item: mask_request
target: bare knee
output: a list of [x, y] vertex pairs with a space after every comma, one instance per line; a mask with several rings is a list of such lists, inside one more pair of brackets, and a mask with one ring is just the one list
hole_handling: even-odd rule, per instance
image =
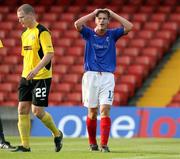
[[97, 117], [98, 112], [98, 108], [89, 108], [88, 111], [88, 117], [91, 119], [96, 119]]
[[19, 102], [18, 107], [18, 114], [22, 115], [25, 114], [29, 114], [31, 107], [31, 102]]
[[35, 106], [32, 107], [32, 112], [37, 118], [41, 119], [45, 114], [44, 108]]
[[109, 117], [110, 115], [110, 105], [102, 105], [100, 108], [100, 116], [103, 117]]

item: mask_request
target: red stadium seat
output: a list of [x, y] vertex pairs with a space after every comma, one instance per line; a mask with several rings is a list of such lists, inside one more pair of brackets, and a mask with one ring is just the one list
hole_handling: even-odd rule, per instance
[[63, 47], [70, 47], [72, 44], [72, 39], [68, 38], [59, 38], [61, 39], [57, 39], [57, 41], [54, 41], [54, 43], [56, 46]]
[[137, 8], [137, 6], [131, 5], [126, 5], [121, 8], [121, 12], [124, 13], [132, 14], [136, 12]]
[[0, 6], [0, 13], [1, 13], [5, 14], [9, 12], [10, 8], [9, 6]]
[[89, 0], [82, 0], [84, 1], [80, 0], [74, 0], [74, 5], [80, 6], [84, 6], [88, 4], [89, 2]]
[[[74, 13], [63, 13], [63, 16], [60, 17], [60, 20], [68, 22], [72, 22], [73, 21], [75, 17]], [[73, 25], [73, 24], [72, 23], [72, 25]]]
[[13, 38], [7, 38], [3, 40], [3, 43], [4, 47], [15, 47], [16, 44], [16, 40]]
[[155, 59], [159, 59], [162, 58], [162, 53], [158, 48], [152, 47], [146, 47], [148, 48], [143, 48], [141, 51], [141, 55], [144, 55], [152, 57]]
[[54, 31], [52, 30], [57, 30], [62, 31], [68, 29], [68, 23], [64, 21], [58, 21], [57, 20], [56, 25], [51, 25], [52, 32]]
[[157, 59], [151, 56], [150, 56], [142, 55], [144, 56], [140, 56], [136, 57], [136, 58], [134, 62], [135, 64], [146, 65], [149, 67], [151, 68], [149, 69], [153, 69], [155, 67], [157, 60]]
[[169, 6], [168, 5], [164, 6], [158, 7], [156, 12], [158, 13], [162, 13], [167, 14], [171, 13], [173, 8], [171, 7], [173, 6]]
[[52, 82], [52, 83], [56, 84], [60, 82], [60, 79], [63, 77], [59, 74], [54, 73], [53, 75]]
[[5, 93], [4, 92], [0, 92], [0, 102], [4, 101], [7, 95], [5, 97]]
[[178, 93], [172, 98], [172, 102], [179, 102], [180, 104], [180, 93]]
[[3, 39], [4, 39], [6, 35], [6, 31], [2, 30], [0, 32], [0, 38]]
[[74, 86], [72, 91], [77, 92], [82, 92], [82, 85], [83, 84], [79, 83]]
[[143, 29], [146, 30], [158, 31], [160, 29], [160, 25], [162, 25], [158, 22], [146, 22], [144, 25]]
[[65, 64], [58, 64], [53, 67], [53, 72], [56, 73], [62, 74], [66, 74], [68, 71], [69, 66]]
[[54, 5], [50, 7], [50, 12], [52, 13], [56, 13], [58, 15], [63, 13], [65, 8], [64, 6], [56, 6]]
[[15, 84], [19, 83], [21, 76], [18, 74], [9, 74], [9, 75], [5, 77], [6, 81], [6, 82], [15, 83]]
[[166, 52], [169, 47], [170, 42], [169, 44], [170, 41], [165, 40], [167, 39], [158, 38], [155, 38], [151, 39], [150, 42], [149, 40], [147, 45], [150, 47], [156, 47], [160, 49], [162, 49], [163, 53]]
[[21, 1], [24, 5], [24, 3], [27, 4], [25, 3], [29, 4], [34, 5], [36, 4], [36, 0], [22, 0]]
[[178, 6], [175, 6], [174, 12], [176, 13], [180, 13], [180, 6], [176, 5]]
[[69, 55], [65, 56], [61, 57], [63, 58], [56, 59], [58, 58], [54, 59], [54, 63], [57, 64], [63, 64], [70, 65], [75, 63], [75, 56], [72, 56]]
[[150, 21], [157, 22], [165, 22], [167, 18], [167, 15], [163, 13], [155, 13], [154, 15], [153, 13], [150, 19]]
[[[144, 13], [135, 13], [137, 14], [133, 14], [133, 21], [144, 23], [145, 22], [148, 20], [148, 15]], [[133, 6], [132, 5], [132, 7], [133, 7]]]
[[150, 69], [147, 65], [135, 64], [131, 65], [128, 67], [128, 74], [132, 74], [142, 77], [142, 78], [147, 77], [148, 73], [149, 73], [149, 69]]
[[74, 46], [79, 46], [83, 48], [84, 48], [85, 44], [85, 41], [82, 39], [78, 39], [80, 38], [76, 39], [73, 43]]
[[15, 6], [17, 4], [17, 0], [13, 0], [9, 1], [4, 1], [0, 2], [3, 3], [5, 5]]
[[155, 38], [160, 38], [172, 41], [176, 40], [175, 39], [175, 35], [174, 37], [171, 33], [171, 31], [167, 30], [162, 30], [158, 32], [157, 32], [154, 37]]
[[166, 22], [165, 24], [164, 22], [161, 28], [162, 29], [170, 30], [177, 31], [178, 29], [178, 24], [175, 22]]
[[66, 98], [68, 99], [66, 100], [72, 102], [75, 103], [73, 102], [77, 103], [81, 103], [82, 99], [81, 94], [80, 92], [75, 92], [73, 93], [67, 94]]
[[84, 57], [80, 56], [82, 57], [77, 57], [75, 61], [75, 64], [79, 64], [83, 65], [84, 61]]
[[[139, 10], [140, 13], [146, 13], [150, 15], [152, 14], [150, 13], [153, 13], [155, 9], [154, 7], [146, 5], [144, 5], [140, 7]], [[163, 6], [159, 7], [160, 8]]]
[[117, 65], [130, 65], [133, 61], [133, 57], [131, 56], [124, 55], [122, 56], [118, 56], [117, 59]]
[[138, 6], [142, 4], [143, 2], [143, 0], [129, 0], [129, 3], [127, 4], [134, 5], [138, 5]]
[[64, 83], [60, 83], [52, 85], [52, 91], [57, 92], [66, 92], [66, 93], [71, 91], [72, 87], [71, 83], [66, 83], [62, 82]]
[[126, 75], [122, 75], [120, 78], [119, 82], [122, 83], [128, 83], [135, 86], [135, 88], [139, 88], [142, 84], [142, 76], [138, 76], [134, 74], [128, 74]]
[[[132, 22], [133, 24], [133, 30], [131, 31], [135, 31], [135, 32], [143, 30], [142, 29], [142, 23], [138, 21], [134, 21]], [[128, 32], [128, 34], [129, 34], [129, 33]]]
[[137, 38], [135, 38], [131, 40], [129, 44], [130, 47], [141, 48], [145, 47], [146, 45], [146, 40], [144, 39], [138, 38], [140, 39]]
[[171, 102], [166, 106], [169, 107], [180, 107], [180, 102]]
[[22, 72], [23, 68], [22, 64], [20, 64], [13, 67], [13, 72], [20, 75]]
[[13, 92], [15, 89], [15, 87], [13, 83], [9, 83], [5, 82], [7, 83], [0, 83], [0, 91], [3, 92], [1, 91], [6, 92]]
[[147, 39], [151, 39], [153, 36], [153, 31], [149, 30], [142, 30], [137, 33], [137, 38]]
[[55, 52], [55, 57], [56, 55], [60, 58], [63, 58], [60, 56], [64, 56], [65, 52], [65, 48], [63, 47], [59, 47], [57, 46], [54, 48]]
[[113, 105], [116, 106], [126, 106], [127, 104], [128, 99], [128, 95], [125, 93], [119, 93], [115, 92], [114, 94], [114, 98]]
[[6, 21], [17, 22], [18, 20], [17, 14], [15, 13], [8, 13], [6, 16]]
[[128, 44], [128, 40], [127, 40], [124, 38], [120, 39], [119, 39], [116, 44], [116, 47], [121, 49], [126, 47]]
[[53, 5], [54, 4], [54, 0], [49, 1], [39, 0], [41, 1], [37, 1], [38, 5], [49, 6], [49, 5]]
[[[77, 5], [78, 6], [68, 6], [67, 12], [77, 14], [81, 12], [82, 10], [82, 8]], [[82, 2], [82, 1], [81, 0], [81, 2]]]
[[121, 75], [126, 73], [127, 69], [128, 66], [126, 65], [118, 65], [116, 66], [115, 75], [120, 75], [121, 77]]
[[22, 32], [22, 30], [12, 30], [11, 32], [10, 30], [8, 37], [10, 38], [14, 38], [18, 40], [20, 40]]
[[134, 95], [135, 91], [135, 86], [131, 84], [126, 83], [122, 83], [120, 84], [116, 84], [115, 88], [115, 92], [128, 94], [128, 97], [132, 97]]
[[174, 0], [168, 1], [170, 0], [164, 0], [163, 3], [163, 5], [171, 6], [176, 5], [177, 2], [178, 4], [178, 0]]
[[62, 82], [73, 83], [78, 83], [80, 80], [80, 76], [77, 74], [67, 74], [63, 76], [61, 80]]
[[0, 57], [7, 56], [9, 51], [10, 50], [6, 47], [2, 48], [1, 49], [0, 55], [2, 55]]
[[17, 92], [13, 93], [15, 92], [11, 93], [8, 93], [8, 99], [9, 101], [13, 101], [18, 103], [18, 93]]
[[43, 15], [41, 19], [42, 21], [55, 22], [57, 19], [57, 14], [53, 13], [47, 13], [43, 14]]
[[0, 106], [4, 106], [13, 107], [17, 107], [18, 103], [17, 101], [2, 101], [4, 102], [0, 102]]
[[63, 0], [56, 0], [55, 3], [57, 5], [63, 6], [67, 6], [71, 4], [71, 1]]
[[70, 68], [71, 72], [74, 73], [79, 74], [83, 74], [84, 70], [83, 65], [79, 64], [81, 65], [72, 65]]
[[133, 47], [135, 48], [132, 47], [130, 48], [125, 48], [123, 51], [123, 55], [135, 57], [139, 55], [140, 53], [140, 52], [139, 48]]
[[73, 46], [75, 47], [71, 47], [67, 48], [66, 53], [68, 55], [76, 56], [80, 56], [83, 55], [83, 48], [78, 46]]
[[15, 65], [20, 63], [22, 59], [21, 60], [18, 56], [14, 55], [10, 55], [12, 56], [8, 56], [8, 58], [5, 58], [3, 62], [5, 63], [3, 64], [15, 64]]
[[1, 20], [0, 30], [5, 30], [9, 31], [13, 30], [13, 24], [14, 26], [13, 22], [2, 22]]
[[52, 102], [56, 105], [63, 101], [64, 99], [64, 94], [59, 92], [58, 93], [52, 92], [49, 94], [49, 102]]
[[1, 64], [0, 67], [0, 74], [5, 74], [3, 73], [7, 74], [11, 72], [12, 70], [12, 66], [11, 66], [7, 64]]
[[63, 36], [66, 38], [71, 38], [76, 40], [79, 36], [80, 38], [80, 33], [75, 30], [69, 30], [66, 32], [64, 32]]
[[152, 0], [146, 0], [145, 4], [146, 2], [146, 5], [159, 6], [161, 2], [161, 0], [154, 0], [156, 1]]

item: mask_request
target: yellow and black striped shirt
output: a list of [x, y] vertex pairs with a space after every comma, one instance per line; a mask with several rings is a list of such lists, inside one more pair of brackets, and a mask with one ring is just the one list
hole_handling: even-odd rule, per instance
[[[35, 27], [30, 29], [28, 28], [23, 32], [21, 37], [22, 43], [22, 53], [21, 53], [23, 57], [23, 68], [22, 77], [26, 78], [30, 71], [32, 71], [46, 54], [49, 53], [54, 53], [54, 51], [52, 43], [51, 36], [48, 30], [42, 25], [37, 23]], [[52, 76], [52, 65], [50, 61], [45, 67], [41, 69], [38, 73], [33, 79], [42, 79], [51, 78]]]

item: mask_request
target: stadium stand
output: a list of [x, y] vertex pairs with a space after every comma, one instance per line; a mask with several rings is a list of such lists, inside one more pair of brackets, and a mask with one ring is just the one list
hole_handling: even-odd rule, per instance
[[[114, 105], [116, 106], [127, 105], [129, 101], [143, 85], [143, 84], [161, 61], [170, 51], [172, 46], [176, 41], [179, 35], [180, 13], [179, 0], [124, 0], [107, 0], [103, 1], [87, 0], [45, 0], [12, 0], [10, 1], [0, 0], [0, 19], [1, 23], [0, 28], [0, 37], [4, 44], [5, 48], [1, 50], [0, 63], [0, 106], [4, 105], [17, 106], [17, 94], [18, 82], [22, 68], [22, 61], [20, 55], [20, 34], [23, 29], [17, 22], [16, 14], [16, 10], [19, 5], [25, 3], [33, 4], [38, 14], [38, 21], [45, 25], [51, 30], [55, 51], [55, 57], [53, 61], [53, 70], [54, 76], [52, 82], [51, 94], [49, 98], [50, 102], [50, 105], [81, 105], [81, 79], [83, 72], [83, 58], [84, 42], [74, 28], [73, 22], [79, 17], [88, 13], [99, 7], [112, 9], [119, 14], [130, 20], [134, 25], [134, 30], [130, 33], [119, 40], [117, 44], [117, 69], [115, 73], [116, 84]], [[179, 85], [172, 80], [168, 83], [174, 83], [174, 90], [170, 93], [164, 94], [157, 104], [158, 99], [154, 99], [153, 93], [148, 95], [148, 100], [144, 104], [140, 101], [136, 104], [139, 106], [149, 105], [164, 106], [180, 106], [179, 90]], [[117, 22], [112, 20], [110, 27], [118, 26]], [[168, 87], [163, 93], [171, 91]], [[93, 22], [89, 24], [93, 27]], [[171, 73], [165, 76], [171, 75]]]

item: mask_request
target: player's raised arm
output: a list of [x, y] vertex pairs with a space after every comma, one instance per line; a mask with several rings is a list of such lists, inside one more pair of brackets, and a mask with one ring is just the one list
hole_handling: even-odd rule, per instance
[[95, 17], [95, 16], [99, 9], [97, 9], [95, 10], [89, 14], [82, 17], [75, 21], [74, 24], [75, 28], [79, 31], [81, 31], [83, 25], [85, 25], [87, 21], [88, 21]]
[[124, 26], [125, 32], [126, 33], [127, 33], [132, 30], [133, 26], [133, 24], [129, 21], [121, 16], [120, 16], [111, 10], [110, 9], [106, 9], [104, 10], [108, 10], [110, 14], [110, 16], [118, 21]]

